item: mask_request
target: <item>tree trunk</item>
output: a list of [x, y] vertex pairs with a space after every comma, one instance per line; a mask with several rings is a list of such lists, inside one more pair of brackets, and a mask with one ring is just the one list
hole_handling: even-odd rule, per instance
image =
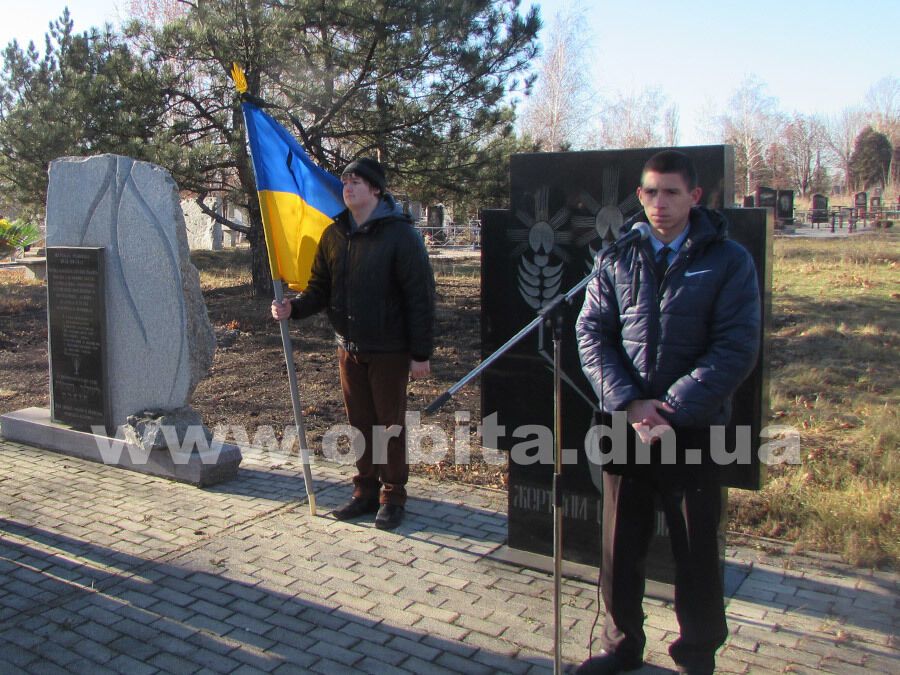
[[272, 298], [274, 293], [272, 276], [269, 263], [266, 242], [259, 213], [258, 208], [251, 208], [250, 216], [252, 228], [248, 237], [251, 251], [251, 266], [253, 294], [258, 297]]
[[248, 197], [247, 204], [250, 226], [248, 237], [251, 253], [252, 292], [255, 296], [271, 298], [274, 293], [272, 279], [257, 193], [255, 177], [251, 164], [251, 160], [246, 150], [245, 133], [243, 123], [243, 115], [239, 107], [235, 106], [232, 113], [234, 129], [242, 129], [241, 137], [234, 144], [234, 151], [237, 158], [237, 168], [241, 186]]

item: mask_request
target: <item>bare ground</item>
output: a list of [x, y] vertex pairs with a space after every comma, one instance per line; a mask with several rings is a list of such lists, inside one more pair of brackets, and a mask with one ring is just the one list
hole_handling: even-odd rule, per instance
[[[219, 342], [211, 372], [194, 393], [192, 403], [210, 429], [222, 424], [246, 429], [250, 440], [269, 427], [280, 441], [285, 427], [294, 423], [283, 349], [277, 324], [269, 316], [270, 299], [254, 297], [246, 280], [231, 285], [211, 268], [217, 263], [214, 255], [202, 254], [194, 257], [204, 279], [204, 299]], [[19, 272], [0, 271], [0, 410], [7, 411], [33, 406], [49, 407], [49, 390], [46, 314], [46, 288], [42, 283], [25, 281]], [[432, 376], [410, 384], [408, 409], [421, 411], [480, 362], [480, 282], [477, 275], [443, 275], [437, 263], [437, 333], [441, 337], [432, 361]], [[336, 365], [334, 336], [323, 316], [292, 324], [293, 351], [308, 439], [313, 452], [320, 451], [323, 432], [345, 419]], [[456, 467], [450, 452], [444, 462], [413, 467], [413, 473], [495, 487], [505, 487], [506, 468], [481, 462], [474, 431], [480, 420], [480, 394], [476, 380], [458, 392], [451, 402], [433, 415], [423, 415], [422, 424], [438, 424], [452, 440], [456, 411], [469, 411], [473, 461]]]

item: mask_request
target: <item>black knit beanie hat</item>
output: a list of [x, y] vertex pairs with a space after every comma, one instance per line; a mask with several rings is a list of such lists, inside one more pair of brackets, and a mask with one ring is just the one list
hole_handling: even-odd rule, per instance
[[386, 188], [386, 181], [384, 169], [379, 162], [371, 158], [364, 157], [353, 161], [348, 164], [342, 173], [342, 175], [353, 173], [365, 179], [372, 185], [384, 192]]

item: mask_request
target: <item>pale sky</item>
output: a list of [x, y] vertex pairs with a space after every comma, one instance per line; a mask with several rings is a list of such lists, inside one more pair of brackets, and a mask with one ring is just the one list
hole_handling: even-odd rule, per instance
[[743, 3], [732, 0], [523, 0], [523, 6], [540, 5], [545, 31], [549, 30], [557, 13], [584, 9], [584, 28], [591, 46], [587, 61], [590, 78], [601, 94], [631, 89], [636, 92], [649, 85], [659, 86], [679, 108], [682, 145], [700, 142], [695, 124], [707, 108], [721, 109], [746, 75], [755, 75], [768, 85], [768, 93], [778, 99], [780, 111], [828, 114], [862, 103], [870, 86], [885, 76], [900, 76], [900, 0], [751, 0]]
[[[628, 89], [637, 91], [648, 85], [658, 86], [679, 107], [682, 144], [701, 142], [695, 125], [707, 108], [721, 108], [745, 76], [752, 74], [764, 81], [784, 112], [833, 113], [862, 102], [869, 87], [884, 76], [900, 76], [900, 0], [752, 0], [748, 2], [716, 0], [532, 0], [541, 7], [546, 32], [558, 12], [580, 7], [584, 12], [584, 29], [591, 46], [586, 60], [592, 81], [600, 97]], [[16, 37], [24, 46], [31, 38], [41, 50], [47, 26], [68, 5], [78, 31], [110, 21], [116, 25], [125, 14], [130, 0], [1, 0], [0, 47]], [[523, 0], [523, 9], [533, 2]]]

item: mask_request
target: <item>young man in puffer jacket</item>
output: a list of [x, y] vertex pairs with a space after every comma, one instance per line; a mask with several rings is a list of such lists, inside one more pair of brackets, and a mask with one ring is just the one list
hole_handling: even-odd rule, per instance
[[588, 287], [576, 328], [582, 367], [598, 395], [605, 423], [625, 415], [624, 434], [603, 451], [603, 514], [601, 588], [607, 613], [602, 638], [604, 653], [583, 663], [578, 673], [616, 673], [641, 667], [645, 645], [642, 604], [645, 561], [654, 526], [654, 499], [663, 505], [676, 565], [675, 608], [681, 634], [668, 650], [682, 673], [713, 673], [716, 652], [727, 636], [718, 551], [721, 490], [710, 444], [710, 426], [726, 424], [731, 416], [731, 396], [756, 364], [760, 335], [761, 310], [756, 271], [751, 256], [743, 247], [727, 239], [727, 223], [722, 215], [698, 206], [701, 194], [692, 160], [678, 151], [662, 151], [646, 161], [637, 193], [645, 212], [632, 221], [649, 221], [652, 236], [598, 260], [600, 272]]
[[308, 286], [296, 299], [272, 304], [272, 318], [303, 319], [324, 309], [335, 331], [340, 377], [348, 421], [361, 435], [365, 443], [358, 458], [352, 498], [332, 513], [338, 520], [350, 520], [376, 512], [375, 525], [382, 530], [398, 527], [404, 516], [409, 468], [406, 454], [405, 419], [408, 380], [428, 376], [432, 351], [435, 294], [433, 275], [421, 235], [387, 191], [384, 169], [375, 159], [364, 158], [351, 162], [342, 173], [343, 197], [346, 208], [325, 231], [318, 245]]

